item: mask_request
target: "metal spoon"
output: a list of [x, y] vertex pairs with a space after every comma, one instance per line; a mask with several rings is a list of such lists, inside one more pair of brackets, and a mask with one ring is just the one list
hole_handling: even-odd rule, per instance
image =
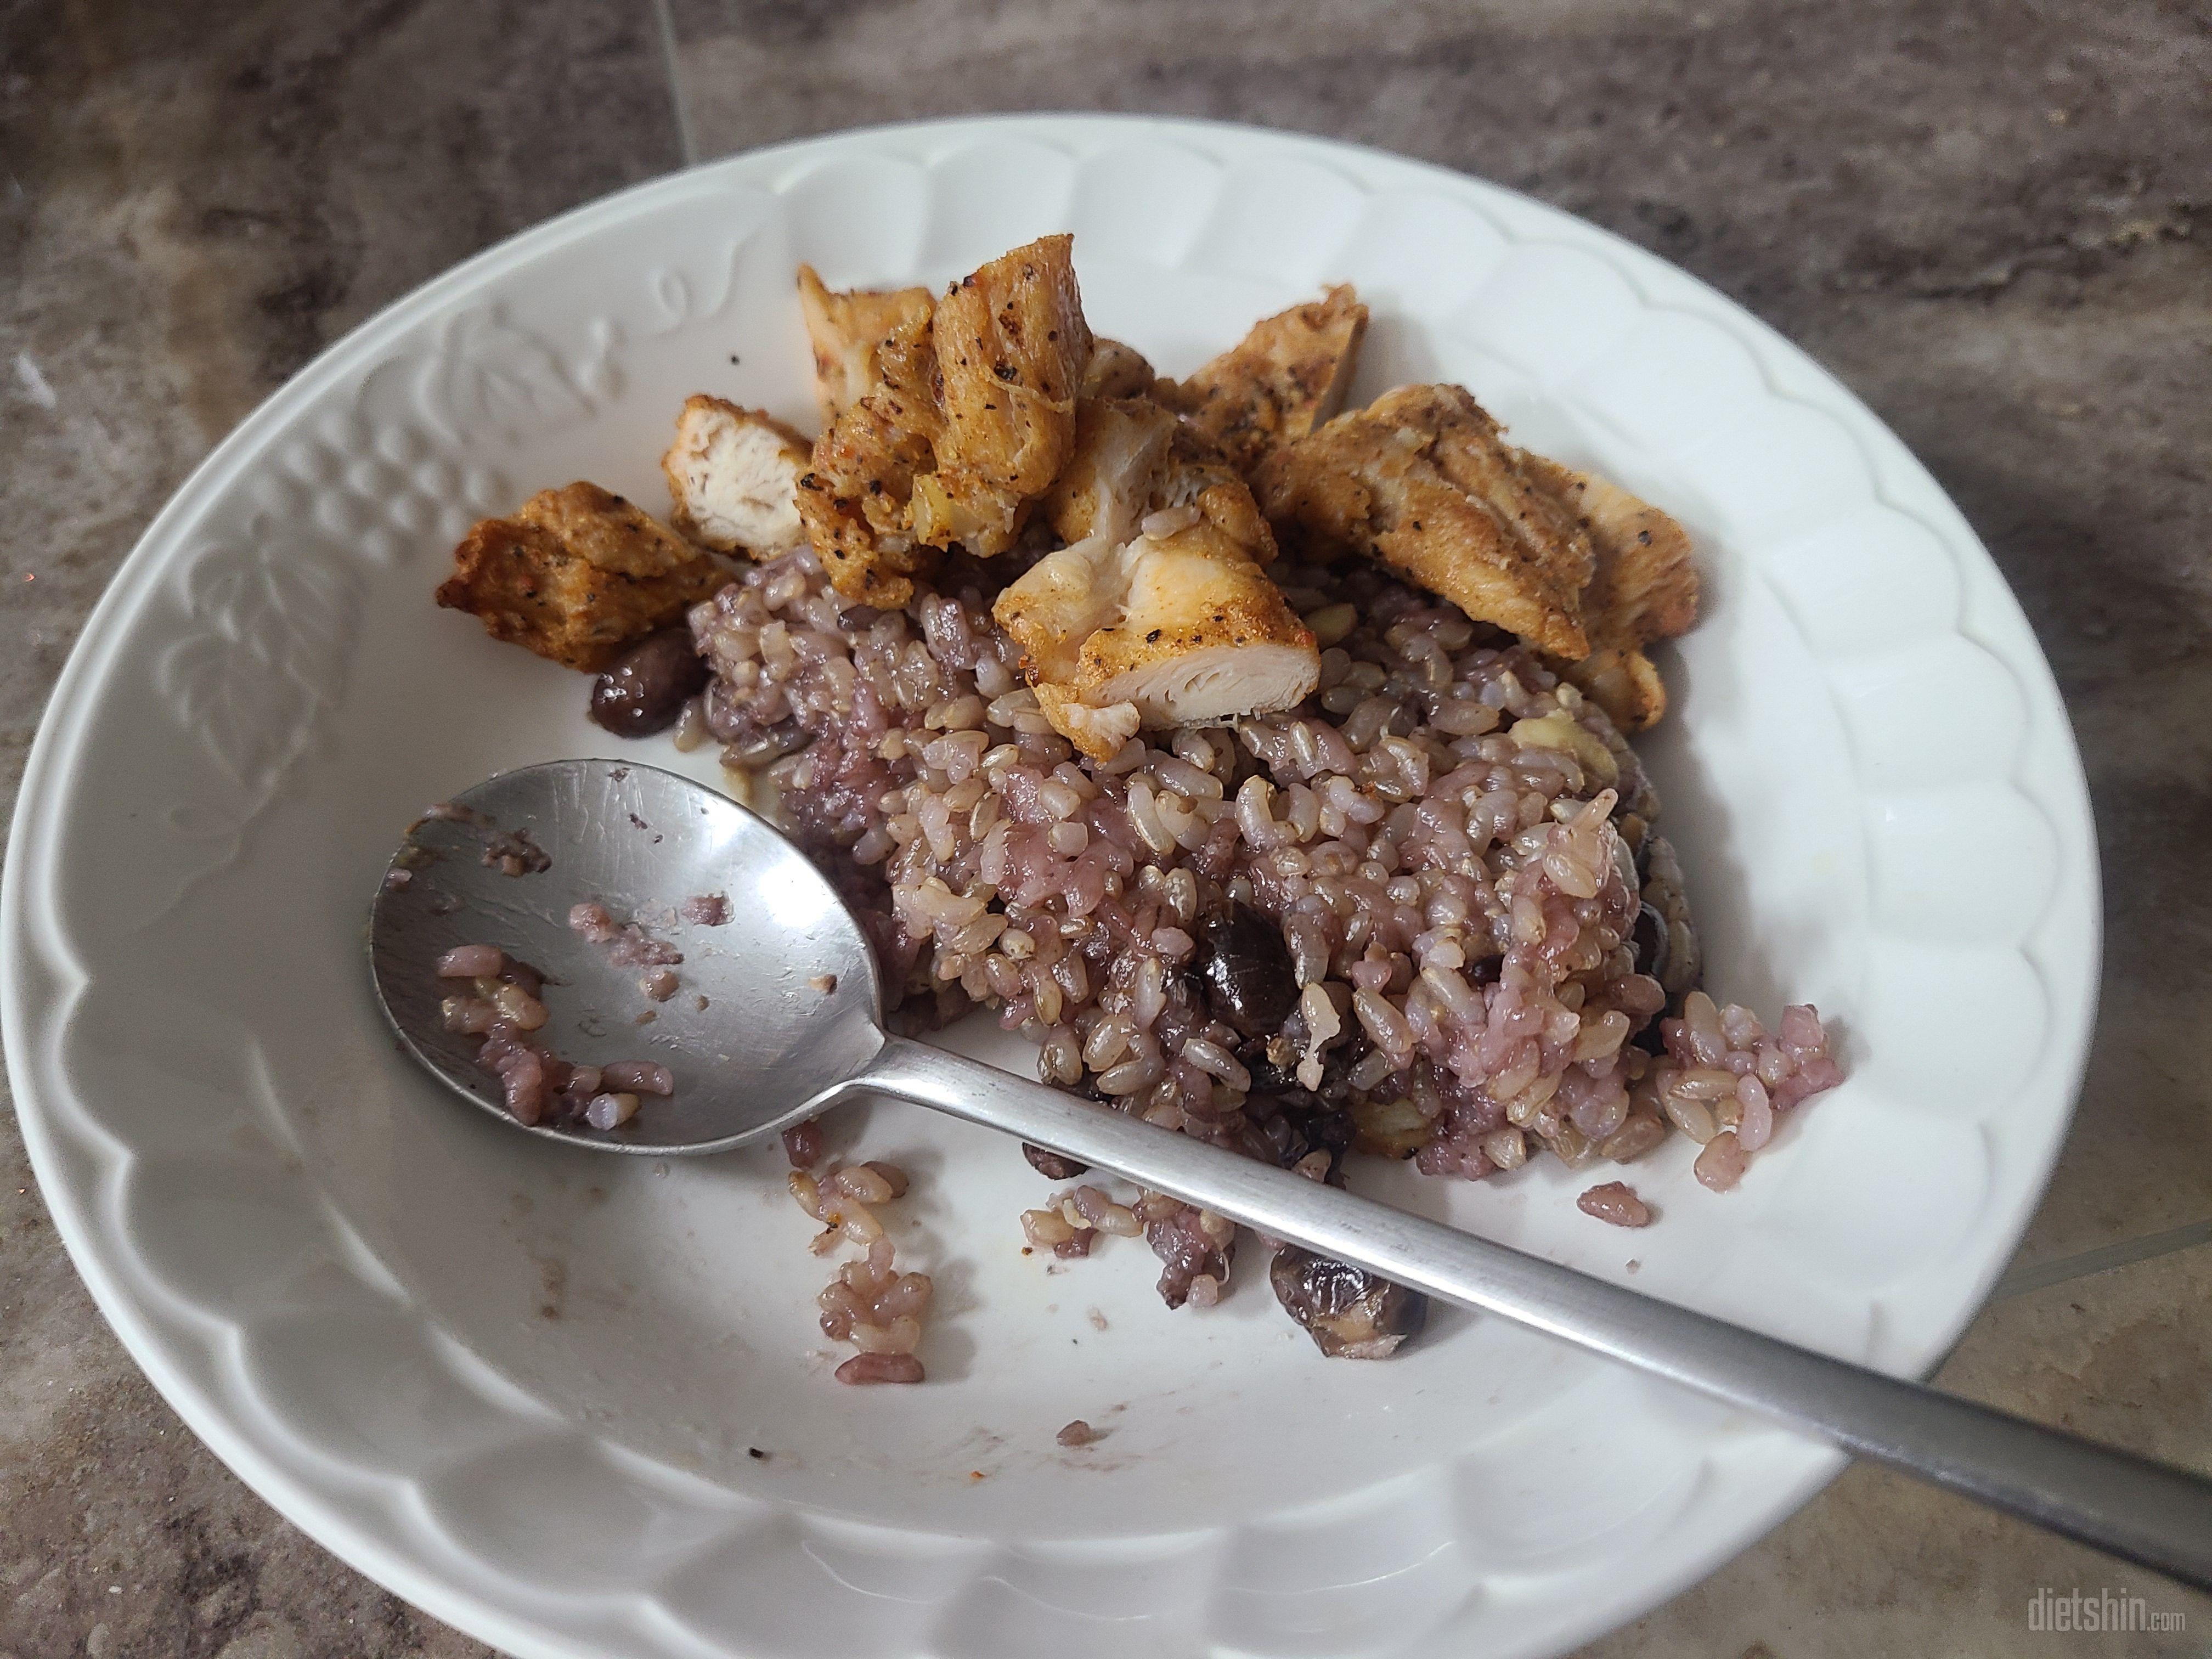
[[[2201, 1588], [2212, 1588], [2212, 1481], [1748, 1331], [1175, 1133], [1047, 1086], [884, 1031], [877, 967], [861, 926], [817, 870], [769, 823], [713, 790], [647, 766], [592, 760], [542, 765], [493, 777], [413, 829], [375, 901], [370, 936], [374, 978], [385, 1010], [408, 1049], [458, 1092], [514, 1128], [497, 1085], [473, 1065], [477, 1039], [443, 1030], [436, 963], [453, 946], [489, 943], [554, 976], [553, 1005], [601, 1012], [541, 1030], [551, 1050], [586, 1064], [641, 1058], [667, 1064], [678, 1079], [673, 1098], [649, 1103], [621, 1130], [527, 1129], [583, 1149], [661, 1156], [720, 1151], [756, 1142], [859, 1096], [888, 1094], [1008, 1133], [1410, 1286], [1510, 1319], [1654, 1373]], [[656, 1006], [639, 996], [639, 969], [617, 968], [567, 926], [572, 902], [600, 900], [619, 918], [671, 909], [694, 895], [726, 896], [726, 924], [659, 929], [684, 951], [678, 994]], [[551, 859], [542, 873], [507, 874], [486, 851], [494, 836], [520, 829]]]

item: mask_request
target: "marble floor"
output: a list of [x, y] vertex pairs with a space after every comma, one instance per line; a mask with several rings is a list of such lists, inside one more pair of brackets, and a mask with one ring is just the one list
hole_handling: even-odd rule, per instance
[[[366, 314], [471, 251], [566, 207], [699, 158], [854, 124], [987, 109], [1137, 109], [1233, 118], [1351, 138], [1485, 174], [1613, 228], [1725, 290], [1830, 365], [1917, 450], [1984, 537], [2035, 624], [2069, 701], [2095, 797], [2109, 912], [2101, 1019], [2077, 1124], [2009, 1278], [1940, 1375], [1946, 1387], [2148, 1452], [2212, 1465], [2212, 1084], [2201, 1058], [2212, 1006], [2212, 32], [2176, 0], [1868, 0], [1850, 7], [1738, 0], [1540, 0], [1526, 5], [1214, 0], [1087, 0], [1048, 6], [976, 0], [0, 0], [0, 806], [9, 802], [46, 692], [94, 599], [149, 518], [200, 456], [284, 377]], [[458, 1656], [487, 1652], [349, 1572], [279, 1520], [182, 1429], [100, 1322], [46, 1220], [9, 1116], [0, 1116], [0, 1656]], [[1858, 1469], [1714, 1577], [1587, 1650], [1607, 1659], [1822, 1659], [1830, 1655], [2197, 1654], [2212, 1632], [2212, 1601], [1881, 1474]], [[2030, 1638], [2025, 1612], [2037, 1589], [2130, 1591], [2187, 1620], [2181, 1634]]]

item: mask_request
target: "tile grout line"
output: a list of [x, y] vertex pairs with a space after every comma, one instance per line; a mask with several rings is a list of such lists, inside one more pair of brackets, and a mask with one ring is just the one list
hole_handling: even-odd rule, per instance
[[685, 168], [695, 165], [698, 159], [694, 135], [678, 73], [678, 46], [671, 0], [652, 0], [661, 45], [665, 74], [677, 129], [681, 161]]
[[2009, 1271], [1999, 1282], [1990, 1299], [1995, 1302], [2160, 1256], [2212, 1243], [2212, 1219], [2075, 1254], [2053, 1261]]

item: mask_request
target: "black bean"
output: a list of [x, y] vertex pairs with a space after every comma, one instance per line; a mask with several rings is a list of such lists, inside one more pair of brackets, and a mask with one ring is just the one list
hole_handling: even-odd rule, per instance
[[1358, 1358], [1383, 1358], [1425, 1325], [1427, 1297], [1348, 1264], [1286, 1245], [1278, 1249], [1270, 1267], [1270, 1283], [1283, 1307], [1310, 1334], [1325, 1356]]
[[1225, 1245], [1217, 1243], [1200, 1224], [1200, 1211], [1187, 1204], [1166, 1217], [1149, 1222], [1144, 1230], [1146, 1241], [1164, 1267], [1156, 1286], [1169, 1309], [1183, 1307], [1198, 1277], [1211, 1276], [1218, 1288], [1227, 1284], [1236, 1248], [1233, 1231]]
[[1212, 918], [1200, 925], [1201, 955], [1194, 966], [1212, 1014], [1245, 1037], [1272, 1036], [1279, 1030], [1297, 1004], [1299, 992], [1289, 952], [1278, 924], [1246, 906], [1237, 905], [1226, 918]]
[[1270, 1045], [1250, 1040], [1237, 1048], [1237, 1055], [1253, 1078], [1249, 1096], [1271, 1097], [1281, 1109], [1306, 1113], [1328, 1111], [1347, 1105], [1351, 1093], [1349, 1074], [1367, 1047], [1363, 1033], [1342, 1033], [1322, 1055], [1322, 1073], [1317, 1089], [1307, 1090], [1295, 1073], [1308, 1036], [1303, 1019], [1296, 1012], [1285, 1024], [1285, 1047], [1277, 1056], [1268, 1054]]
[[1290, 1169], [1318, 1151], [1328, 1156], [1327, 1184], [1341, 1185], [1343, 1158], [1355, 1139], [1355, 1127], [1349, 1111], [1327, 1109], [1316, 1097], [1297, 1090], [1280, 1096], [1248, 1096], [1244, 1121], [1236, 1145], [1249, 1157]]
[[1033, 1168], [1053, 1182], [1071, 1180], [1087, 1173], [1089, 1165], [1025, 1142], [1022, 1148], [1024, 1157]]
[[820, 1161], [824, 1152], [824, 1134], [818, 1121], [811, 1119], [782, 1132], [781, 1140], [790, 1165], [793, 1170], [809, 1170]]
[[1308, 1122], [1306, 1133], [1315, 1148], [1326, 1149], [1339, 1159], [1352, 1146], [1357, 1135], [1356, 1125], [1350, 1110], [1340, 1109], [1315, 1115]]
[[1302, 1091], [1295, 1074], [1297, 1049], [1293, 1048], [1287, 1065], [1280, 1062], [1270, 1054], [1265, 1042], [1249, 1040], [1237, 1048], [1237, 1056], [1246, 1067], [1252, 1079], [1251, 1094], [1257, 1096], [1279, 1096]]
[[705, 686], [709, 673], [687, 627], [665, 629], [638, 642], [598, 677], [590, 699], [590, 716], [597, 724], [622, 737], [642, 738], [665, 730], [678, 720], [686, 702]]
[[1668, 960], [1671, 931], [1657, 908], [1647, 902], [1642, 906], [1632, 934], [1636, 971], [1663, 981]]

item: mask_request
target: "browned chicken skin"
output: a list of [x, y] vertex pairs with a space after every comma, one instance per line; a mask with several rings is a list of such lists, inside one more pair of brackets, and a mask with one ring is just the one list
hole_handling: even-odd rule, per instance
[[1049, 489], [1074, 446], [1076, 392], [1093, 351], [1073, 270], [1070, 238], [1060, 234], [1016, 249], [956, 283], [927, 319], [906, 318], [877, 347], [878, 379], [869, 392], [839, 415], [817, 443], [810, 468], [799, 479], [799, 513], [837, 590], [848, 597], [884, 607], [902, 605], [912, 593], [912, 577], [932, 568], [939, 550], [957, 544], [980, 557], [994, 556], [1014, 544], [1032, 503]]
[[1589, 538], [1570, 507], [1536, 484], [1490, 417], [1463, 387], [1415, 385], [1390, 392], [1364, 410], [1340, 416], [1302, 440], [1271, 453], [1257, 471], [1255, 493], [1278, 535], [1321, 558], [1356, 552], [1377, 557], [1419, 585], [1447, 598], [1475, 620], [1492, 623], [1565, 659], [1577, 660], [1589, 653], [1579, 603], [1596, 562]]
[[1248, 477], [1272, 450], [1303, 438], [1338, 412], [1352, 375], [1369, 313], [1349, 284], [1330, 288], [1322, 299], [1297, 306], [1258, 322], [1237, 346], [1212, 359], [1182, 382], [1164, 382], [1156, 394], [1220, 450], [1230, 464]]
[[872, 389], [878, 376], [878, 351], [882, 342], [903, 325], [927, 320], [933, 307], [928, 289], [916, 287], [890, 290], [829, 290], [811, 265], [801, 264], [797, 277], [801, 308], [811, 350], [817, 397], [826, 421], [833, 421]]
[[839, 416], [817, 441], [808, 466], [798, 481], [797, 506], [808, 538], [840, 593], [884, 608], [902, 605], [912, 594], [912, 576], [933, 568], [938, 551], [918, 542], [912, 532], [910, 503], [915, 477], [934, 465], [934, 441], [942, 425], [938, 403], [936, 361], [927, 319], [902, 323], [878, 348], [878, 380], [870, 392]]
[[1094, 759], [1109, 758], [1136, 731], [1289, 708], [1310, 693], [1319, 676], [1319, 657], [1312, 636], [1262, 569], [1276, 553], [1273, 538], [1245, 484], [1201, 436], [1148, 398], [1082, 400], [1074, 453], [1045, 507], [1054, 528], [1070, 545], [1047, 555], [1000, 594], [993, 614], [1020, 646], [1039, 704], [1054, 726]]
[[709, 596], [728, 579], [725, 568], [623, 498], [582, 481], [535, 495], [510, 518], [480, 521], [455, 550], [455, 572], [436, 590], [439, 605], [477, 615], [490, 635], [574, 668], [595, 672], [611, 665], [626, 645], [676, 620], [688, 605]]
[[1673, 517], [1605, 480], [1524, 451], [1515, 452], [1533, 481], [1575, 514], [1591, 540], [1595, 556], [1595, 573], [1579, 603], [1591, 651], [1584, 659], [1563, 665], [1562, 672], [1603, 708], [1624, 732], [1648, 728], [1666, 712], [1666, 689], [1643, 647], [1688, 631], [1698, 617], [1698, 584], [1687, 534]]
[[914, 522], [919, 538], [940, 548], [958, 544], [979, 556], [993, 556], [1012, 546], [1030, 503], [1048, 491], [1073, 447], [1076, 395], [1092, 356], [1092, 337], [1083, 314], [1072, 260], [1072, 237], [1048, 237], [994, 260], [956, 284], [939, 303], [933, 326], [944, 418], [934, 472], [915, 479]]

